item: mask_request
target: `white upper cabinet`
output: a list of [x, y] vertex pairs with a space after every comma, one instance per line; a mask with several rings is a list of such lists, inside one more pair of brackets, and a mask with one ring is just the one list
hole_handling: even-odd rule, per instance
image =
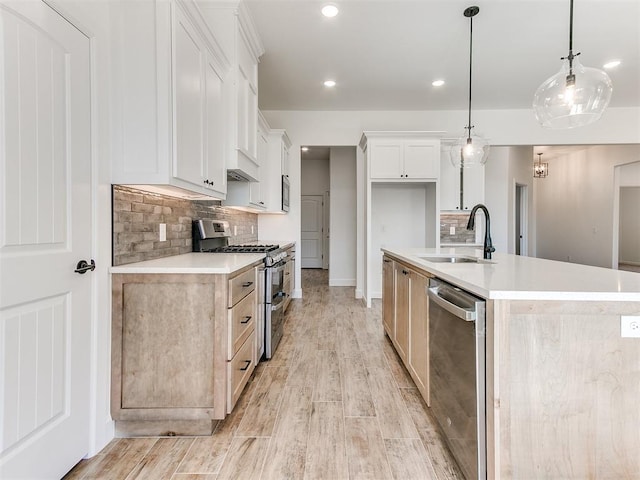
[[226, 159], [229, 115], [226, 82], [231, 66], [194, 3], [180, 0], [158, 0], [142, 2], [118, 2], [112, 7], [113, 69], [113, 156], [112, 183], [138, 185], [147, 189], [189, 198], [224, 198], [227, 190]]
[[265, 175], [263, 178], [263, 182], [265, 190], [264, 195], [266, 206], [268, 212], [282, 213], [283, 183], [283, 176], [288, 177], [289, 160], [289, 151], [292, 144], [285, 130], [279, 129], [270, 129], [268, 137], [268, 151], [265, 168]]
[[230, 99], [229, 106], [230, 110], [227, 137], [229, 147], [226, 158], [226, 165], [230, 177], [250, 181], [259, 181], [258, 140], [257, 136], [258, 120], [258, 60], [264, 50], [247, 7], [241, 1], [224, 1], [220, 2], [196, 1], [209, 27], [215, 34], [232, 66], [229, 85]]
[[230, 180], [228, 183], [227, 199], [223, 202], [224, 205], [250, 211], [255, 213], [259, 213], [266, 210], [266, 205], [265, 196], [267, 191], [268, 163], [268, 154], [269, 128], [263, 116], [259, 113], [258, 117], [257, 136], [257, 181], [238, 181]]
[[[449, 159], [448, 149], [443, 148], [441, 159], [440, 196], [440, 206], [441, 210], [461, 210], [460, 205], [460, 169], [453, 166]], [[477, 165], [463, 170], [463, 201], [462, 210], [470, 210], [475, 205], [479, 203], [484, 203], [485, 167], [482, 165]]]
[[374, 180], [435, 180], [439, 178], [440, 170], [440, 141], [429, 132], [364, 132], [361, 142], [361, 147], [367, 152], [369, 179]]

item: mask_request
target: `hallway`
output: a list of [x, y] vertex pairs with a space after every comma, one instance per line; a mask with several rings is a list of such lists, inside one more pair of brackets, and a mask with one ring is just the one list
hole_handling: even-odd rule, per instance
[[439, 480], [463, 478], [442, 441], [417, 390], [382, 330], [379, 300], [368, 310], [354, 296], [354, 288], [328, 287], [327, 270], [304, 269], [302, 278], [304, 298], [292, 301], [286, 315], [285, 335], [272, 361], [260, 363], [233, 413], [219, 423], [212, 437], [166, 437], [115, 439], [99, 454], [79, 464], [64, 478], [113, 480], [128, 479], [215, 480], [338, 479], [422, 479]]

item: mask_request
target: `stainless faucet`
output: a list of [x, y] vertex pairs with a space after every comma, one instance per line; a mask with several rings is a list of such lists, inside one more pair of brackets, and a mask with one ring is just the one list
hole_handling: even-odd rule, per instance
[[485, 233], [483, 249], [483, 259], [492, 259], [492, 252], [496, 251], [492, 244], [490, 232], [490, 216], [487, 208], [482, 204], [477, 204], [472, 208], [470, 216], [467, 225], [467, 230], [474, 230], [475, 226], [475, 216], [478, 209], [480, 209], [484, 212], [485, 220]]

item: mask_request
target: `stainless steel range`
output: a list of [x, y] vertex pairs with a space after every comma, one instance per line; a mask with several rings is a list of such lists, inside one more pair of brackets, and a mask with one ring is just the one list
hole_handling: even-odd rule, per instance
[[260, 356], [270, 359], [275, 351], [283, 335], [284, 314], [283, 309], [286, 296], [284, 289], [284, 272], [287, 256], [287, 252], [274, 244], [267, 245], [253, 244], [229, 245], [230, 232], [229, 223], [225, 221], [204, 219], [193, 221], [193, 252], [222, 253], [265, 253], [264, 266], [259, 268], [258, 301], [258, 320], [257, 324], [258, 342], [260, 349]]

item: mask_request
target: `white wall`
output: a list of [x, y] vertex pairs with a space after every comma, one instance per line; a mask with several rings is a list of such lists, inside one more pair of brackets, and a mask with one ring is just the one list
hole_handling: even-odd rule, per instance
[[625, 263], [640, 266], [640, 187], [634, 187], [626, 186], [620, 188], [620, 218], [619, 241], [619, 263]]
[[329, 286], [356, 286], [357, 249], [356, 224], [357, 220], [356, 211], [356, 147], [331, 147], [330, 152], [330, 245]]
[[372, 183], [371, 202], [371, 256], [369, 264], [372, 268], [371, 283], [367, 289], [368, 296], [372, 298], [381, 298], [382, 292], [382, 247], [424, 247], [427, 242], [427, 235], [433, 237], [433, 222], [427, 224], [427, 208], [435, 209], [435, 205], [427, 205], [427, 188], [425, 184], [382, 184]]
[[322, 196], [330, 187], [330, 175], [329, 158], [316, 158], [314, 159], [306, 159], [302, 160], [301, 179], [301, 195], [318, 195]]
[[614, 167], [640, 161], [640, 145], [607, 145], [594, 146], [554, 158], [546, 158], [549, 164], [549, 175], [545, 179], [537, 181], [536, 188], [537, 253], [538, 257], [611, 268], [617, 265], [617, 214]]
[[[363, 130], [422, 130], [443, 131], [445, 137], [459, 137], [467, 112], [461, 111], [262, 111], [271, 127], [286, 129], [293, 143], [290, 159], [291, 165], [291, 210], [287, 216], [259, 216], [260, 235], [266, 237], [277, 234], [300, 241], [300, 158], [299, 149], [301, 145], [336, 146], [350, 146], [357, 145]], [[621, 143], [640, 144], [640, 108], [609, 108], [598, 122], [583, 128], [570, 130], [552, 130], [544, 129], [536, 123], [532, 110], [474, 110], [474, 124], [487, 135], [493, 145], [565, 145]], [[364, 248], [364, 206], [358, 201], [358, 248], [356, 296], [361, 296], [365, 265], [361, 255]], [[364, 198], [363, 167], [362, 153], [358, 148], [358, 198]], [[296, 285], [300, 285], [300, 267], [296, 265]], [[504, 248], [508, 248], [508, 235], [505, 235]]]
[[110, 28], [109, 21], [112, 4], [109, 0], [80, 1], [62, 0], [52, 0], [54, 7], [91, 39], [92, 117], [92, 181], [93, 193], [92, 257], [96, 262], [97, 268], [92, 274], [92, 304], [91, 321], [92, 327], [91, 350], [92, 354], [90, 372], [91, 410], [89, 457], [97, 453], [114, 437], [114, 424], [110, 415], [110, 376], [111, 354], [110, 350], [111, 328], [111, 284], [109, 270], [111, 263], [111, 228], [110, 107]]

